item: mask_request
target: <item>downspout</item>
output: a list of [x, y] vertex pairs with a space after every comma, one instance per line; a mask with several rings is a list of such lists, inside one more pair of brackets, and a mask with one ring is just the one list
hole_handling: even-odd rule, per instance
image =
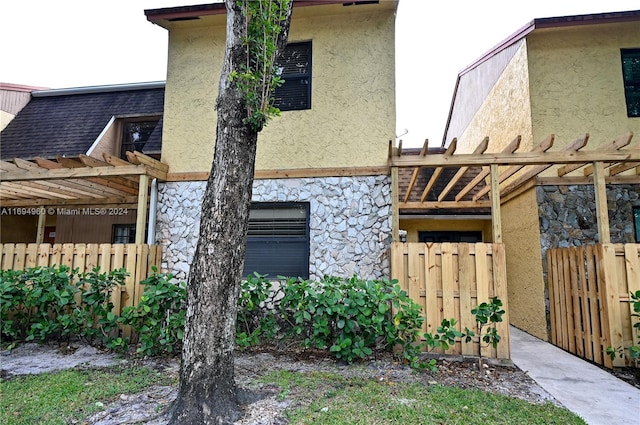
[[148, 229], [147, 236], [147, 244], [151, 245], [155, 244], [155, 228], [156, 222], [157, 200], [157, 180], [158, 179], [154, 178], [151, 183], [150, 197], [149, 206]]

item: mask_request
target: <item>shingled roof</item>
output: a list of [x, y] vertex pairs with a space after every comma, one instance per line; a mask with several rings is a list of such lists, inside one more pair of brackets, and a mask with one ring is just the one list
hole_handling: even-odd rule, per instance
[[[60, 156], [74, 157], [86, 153], [101, 133], [112, 117], [143, 116], [161, 116], [164, 108], [164, 83], [142, 83], [123, 85], [39, 91], [32, 92], [32, 98], [0, 134], [0, 158], [9, 160], [14, 158], [31, 159], [36, 157], [53, 158]], [[146, 154], [160, 153], [161, 120], [144, 150]]]

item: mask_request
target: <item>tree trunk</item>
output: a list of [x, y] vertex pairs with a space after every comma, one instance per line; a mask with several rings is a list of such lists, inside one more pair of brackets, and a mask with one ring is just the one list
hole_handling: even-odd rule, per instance
[[234, 0], [227, 2], [227, 43], [217, 102], [217, 124], [214, 160], [203, 199], [199, 238], [188, 281], [188, 302], [178, 397], [172, 406], [171, 424], [222, 424], [231, 423], [239, 418], [240, 412], [234, 375], [234, 353], [236, 311], [246, 247], [246, 239], [258, 133], [245, 123], [247, 109], [242, 95], [230, 82], [230, 72], [247, 59], [241, 40], [245, 18]]

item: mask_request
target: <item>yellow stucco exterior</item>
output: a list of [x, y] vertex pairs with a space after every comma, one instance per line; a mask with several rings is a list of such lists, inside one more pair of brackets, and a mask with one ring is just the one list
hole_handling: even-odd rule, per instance
[[[458, 152], [471, 152], [486, 135], [490, 138], [488, 152], [498, 152], [517, 135], [522, 135], [520, 151], [528, 151], [551, 134], [556, 134], [553, 150], [558, 150], [585, 133], [591, 134], [587, 149], [593, 149], [629, 131], [640, 136], [640, 118], [627, 118], [621, 67], [620, 48], [640, 48], [640, 26], [637, 21], [611, 24], [566, 26], [534, 30], [521, 41], [519, 49], [507, 65], [458, 141]], [[502, 206], [502, 231], [506, 250], [510, 313], [510, 319], [513, 324], [541, 338], [547, 338], [547, 327], [545, 315], [545, 287], [542, 265], [538, 211], [535, 190], [532, 189]]]
[[[271, 121], [259, 136], [256, 170], [386, 166], [389, 139], [395, 138], [394, 26], [395, 22], [395, 2], [382, 2], [377, 5], [350, 7], [339, 5], [314, 6], [294, 8], [289, 41], [312, 41], [312, 109], [300, 111], [286, 111]], [[215, 140], [216, 118], [215, 106], [225, 44], [225, 15], [215, 15], [195, 21], [169, 23], [169, 51], [163, 132], [162, 160], [168, 164], [172, 173], [210, 171]]]
[[620, 52], [620, 48], [640, 48], [640, 23], [636, 21], [611, 24], [587, 25], [536, 30], [527, 37], [529, 61], [531, 116], [534, 140], [540, 140], [552, 133], [557, 135], [554, 150], [571, 142], [584, 133], [590, 133], [588, 150], [613, 140], [616, 136], [632, 131], [636, 136], [640, 137], [640, 118], [627, 118]]

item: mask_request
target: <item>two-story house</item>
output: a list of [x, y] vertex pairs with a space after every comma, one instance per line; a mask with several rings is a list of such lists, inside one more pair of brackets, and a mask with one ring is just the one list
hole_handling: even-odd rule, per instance
[[[390, 141], [395, 137], [394, 29], [397, 1], [329, 1], [294, 1], [288, 45], [279, 63], [285, 84], [275, 92], [276, 104], [282, 112], [259, 134], [245, 273], [256, 271], [272, 276], [289, 275], [316, 278], [325, 275], [358, 275], [367, 278], [389, 276], [388, 248], [391, 231], [391, 185], [387, 162]], [[162, 143], [162, 160], [169, 168], [166, 182], [159, 184], [157, 238], [164, 248], [164, 267], [183, 278], [188, 272], [197, 239], [201, 199], [212, 161], [215, 140], [217, 88], [224, 55], [226, 28], [226, 12], [223, 2], [204, 5], [145, 10], [148, 20], [167, 29], [169, 33], [169, 46]]]
[[[519, 152], [528, 151], [550, 135], [555, 134], [555, 151], [559, 150], [585, 133], [589, 133], [589, 149], [614, 150], [628, 143], [627, 133], [635, 133], [634, 142], [640, 135], [640, 11], [535, 19], [467, 67], [458, 75], [443, 143], [445, 148], [457, 137], [457, 152], [470, 153], [486, 135], [490, 140], [487, 152], [499, 152], [518, 135], [522, 136]], [[596, 226], [598, 220], [594, 199], [592, 170], [588, 167], [552, 168], [538, 177], [536, 187], [502, 205], [503, 239], [506, 247], [507, 271], [512, 324], [543, 338], [547, 337], [545, 269], [545, 251], [550, 248], [588, 244], [598, 241]], [[640, 169], [632, 168], [620, 174], [609, 169], [606, 176], [611, 241], [615, 243], [640, 243]]]

